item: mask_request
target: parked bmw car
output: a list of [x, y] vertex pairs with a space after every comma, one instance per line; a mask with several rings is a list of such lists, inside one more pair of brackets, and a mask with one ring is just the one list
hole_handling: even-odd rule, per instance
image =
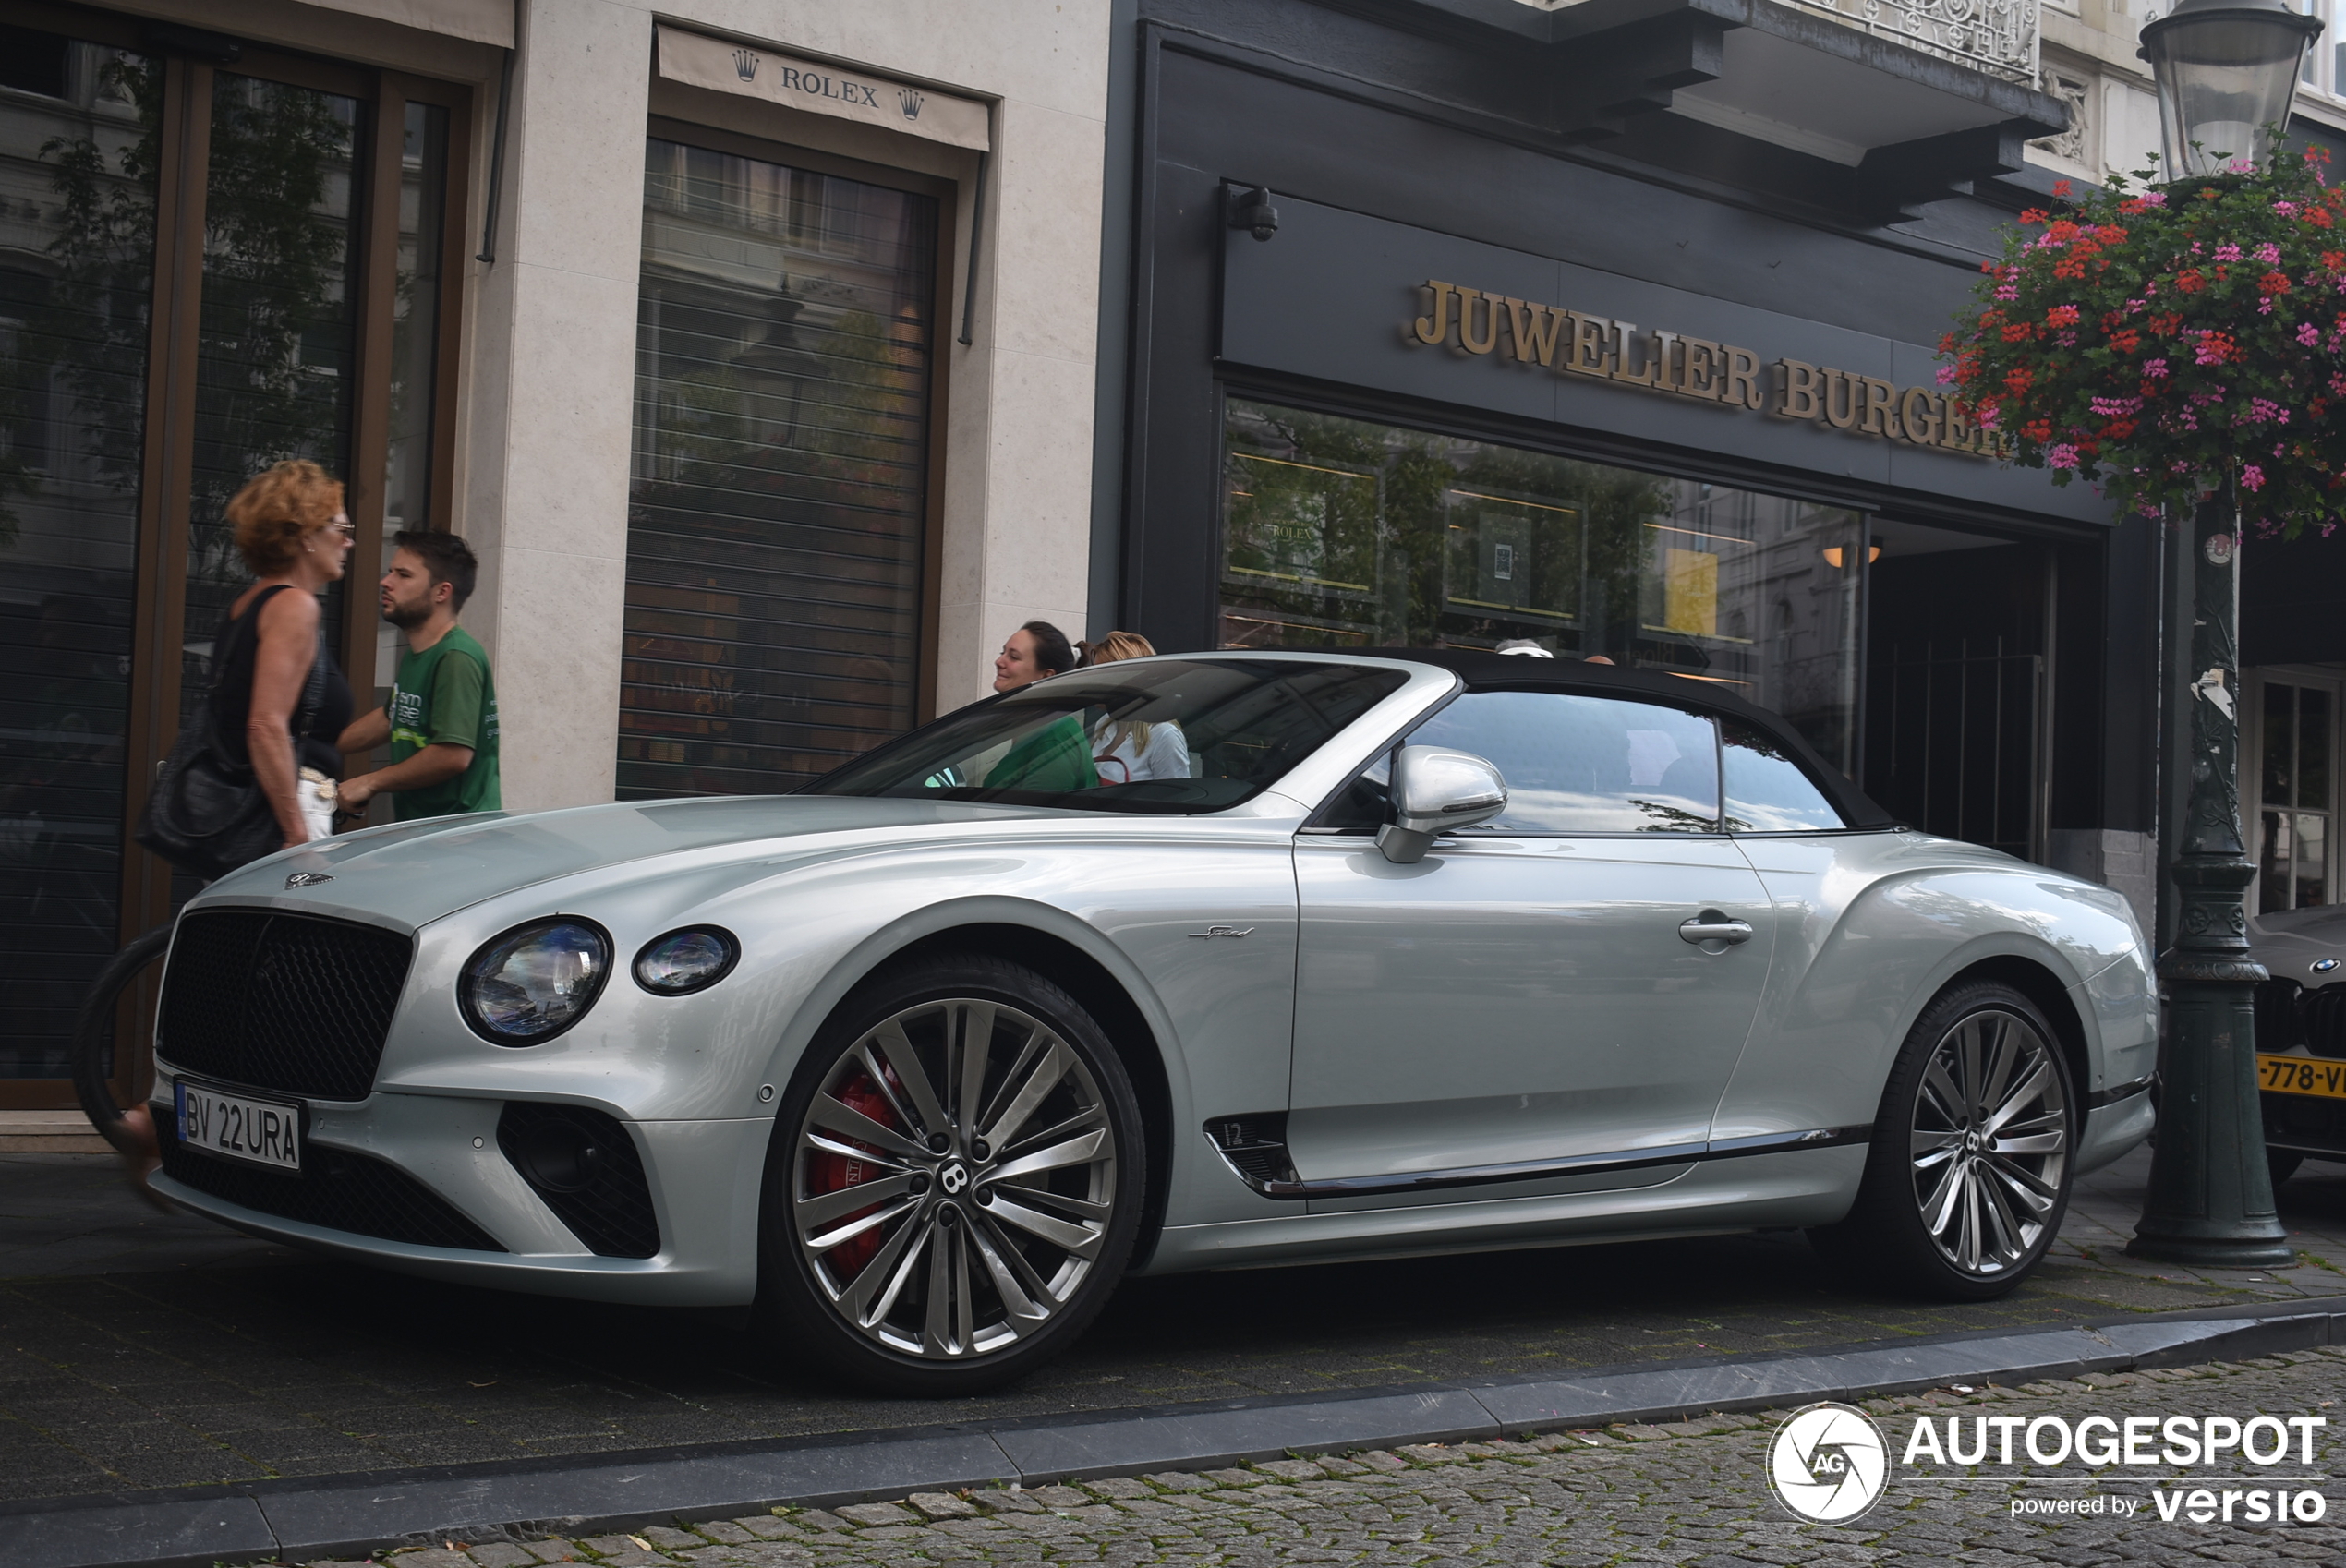
[[2265, 914], [2249, 922], [2250, 957], [2264, 965], [2270, 976], [2255, 992], [2255, 1035], [2267, 1156], [2274, 1184], [2285, 1182], [2307, 1158], [2346, 1162], [2346, 906], [2328, 905]]
[[[447, 1281], [633, 1303], [756, 1304], [794, 1353], [895, 1391], [961, 1393], [1017, 1376], [1067, 1346], [1125, 1274], [1806, 1226], [1824, 1253], [1883, 1285], [1969, 1300], [2010, 1291], [2043, 1257], [2077, 1176], [2124, 1154], [2148, 1129], [2157, 1006], [2140, 935], [2120, 897], [2079, 879], [1896, 826], [1819, 760], [1793, 728], [1709, 681], [1470, 651], [1167, 656], [1081, 670], [961, 709], [787, 796], [682, 800], [405, 824], [283, 853], [219, 881], [186, 908], [168, 960], [157, 1035], [163, 1193], [242, 1230]], [[1168, 777], [1094, 760], [1187, 754]]]

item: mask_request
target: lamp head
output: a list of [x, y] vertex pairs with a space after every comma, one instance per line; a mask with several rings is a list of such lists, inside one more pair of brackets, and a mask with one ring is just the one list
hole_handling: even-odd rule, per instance
[[2160, 107], [2163, 164], [2169, 179], [2219, 174], [2238, 163], [2261, 164], [2269, 153], [2267, 127], [2286, 127], [2306, 49], [2324, 26], [2318, 18], [2290, 9], [2283, 0], [2183, 0], [2169, 14], [2142, 27], [2138, 54], [2154, 67]]

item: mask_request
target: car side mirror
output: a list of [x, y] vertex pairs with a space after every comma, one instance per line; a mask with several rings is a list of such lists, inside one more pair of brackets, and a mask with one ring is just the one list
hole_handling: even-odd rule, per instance
[[1389, 792], [1396, 820], [1379, 828], [1375, 842], [1387, 860], [1399, 865], [1421, 862], [1437, 836], [1489, 819], [1504, 810], [1509, 795], [1499, 769], [1486, 759], [1460, 751], [1431, 746], [1403, 746], [1393, 760]]

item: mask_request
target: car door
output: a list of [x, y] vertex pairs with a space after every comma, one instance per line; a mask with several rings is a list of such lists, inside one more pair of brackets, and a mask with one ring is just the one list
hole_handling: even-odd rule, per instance
[[[1460, 1186], [1540, 1178], [1542, 1165], [1643, 1152], [1656, 1158], [1701, 1143], [1757, 1011], [1767, 975], [1771, 929], [1765, 890], [1735, 843], [1720, 832], [1717, 736], [1710, 718], [1660, 704], [1554, 692], [1469, 691], [1421, 726], [1409, 742], [1465, 749], [1498, 765], [1511, 791], [1506, 812], [1485, 826], [1442, 838], [1419, 864], [1391, 863], [1360, 830], [1307, 830], [1296, 841], [1300, 962], [1288, 1147], [1300, 1179], [1315, 1184], [1405, 1176], [1444, 1182], [1421, 1200], [1457, 1201]], [[1651, 1167], [1576, 1179], [1573, 1186], [1637, 1186], [1660, 1178]], [[1691, 925], [1720, 927], [1743, 939], [1699, 938]], [[1373, 777], [1353, 793], [1377, 794]]]

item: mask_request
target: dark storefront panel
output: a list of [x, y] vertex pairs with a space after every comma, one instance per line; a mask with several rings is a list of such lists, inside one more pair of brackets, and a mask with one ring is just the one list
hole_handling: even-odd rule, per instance
[[1562, 657], [1592, 654], [1717, 680], [1794, 718], [1867, 788], [1918, 825], [2034, 857], [2117, 854], [2149, 823], [2153, 785], [2134, 760], [2151, 743], [2156, 540], [2120, 527], [2092, 489], [2006, 465], [1950, 411], [1935, 347], [2026, 192], [1995, 185], [1931, 192], [1917, 212], [1867, 194], [1848, 166], [1667, 113], [1633, 115], [1591, 142], [1539, 129], [1565, 105], [1513, 30], [1564, 39], [1596, 12], [1523, 22], [1501, 6], [1435, 32], [1315, 0], [1136, 0], [1129, 356], [1116, 407], [1125, 426], [1116, 619], [1167, 646], [1536, 642]]
[[621, 799], [777, 790], [819, 774], [910, 726], [918, 713], [921, 621], [928, 525], [938, 211], [933, 196], [656, 138], [648, 150], [618, 779]]
[[[286, 456], [312, 457], [348, 481], [359, 581], [369, 580], [388, 501], [395, 524], [444, 513], [453, 475], [440, 437], [451, 406], [451, 206], [462, 206], [459, 89], [247, 45], [232, 71], [196, 58], [139, 53], [133, 21], [75, 12], [79, 34], [0, 30], [0, 168], [15, 189], [40, 196], [15, 208], [0, 253], [0, 1105], [67, 1104], [63, 1035], [84, 986], [126, 935], [163, 919], [196, 885], [123, 840], [146, 779], [208, 686], [211, 637], [224, 609], [249, 582], [222, 518], [226, 500], [256, 471]], [[364, 687], [375, 657], [374, 618], [348, 615], [346, 587], [326, 602], [338, 657]], [[370, 357], [369, 324], [393, 351]], [[400, 454], [390, 451], [393, 426], [409, 432]]]

